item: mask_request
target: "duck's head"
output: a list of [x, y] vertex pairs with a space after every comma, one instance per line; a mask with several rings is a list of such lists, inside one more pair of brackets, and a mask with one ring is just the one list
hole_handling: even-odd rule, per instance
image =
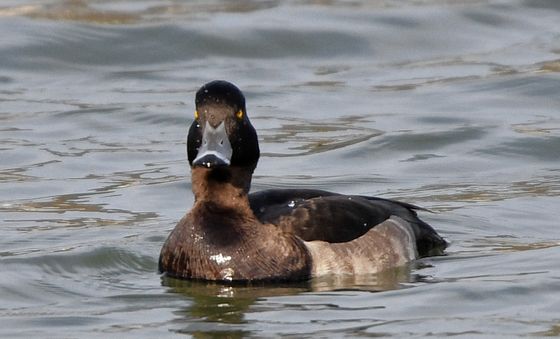
[[244, 95], [236, 86], [226, 81], [216, 80], [203, 85], [197, 92], [195, 101], [196, 109], [194, 114], [195, 118], [189, 130], [187, 145], [189, 162], [192, 168], [200, 167], [209, 168], [242, 167], [248, 169], [252, 172], [256, 166], [260, 153], [256, 131], [250, 122], [247, 115]]

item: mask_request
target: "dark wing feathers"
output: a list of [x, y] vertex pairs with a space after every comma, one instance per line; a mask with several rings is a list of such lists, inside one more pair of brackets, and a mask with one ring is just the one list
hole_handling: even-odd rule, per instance
[[417, 239], [417, 247], [420, 255], [436, 254], [441, 252], [447, 244], [435, 231], [431, 226], [419, 219], [415, 211], [420, 208], [411, 204], [375, 197], [359, 196], [350, 196], [319, 190], [295, 189], [272, 189], [249, 194], [250, 205], [256, 216], [261, 222], [274, 224], [286, 231], [295, 234], [306, 241], [319, 240], [333, 243], [350, 241], [359, 237], [372, 228], [386, 220], [392, 215], [396, 215], [410, 223]]

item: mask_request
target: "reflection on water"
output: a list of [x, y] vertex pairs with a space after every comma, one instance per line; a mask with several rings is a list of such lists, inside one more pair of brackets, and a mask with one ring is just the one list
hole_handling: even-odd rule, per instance
[[[420, 187], [416, 190], [415, 194], [419, 200], [426, 199], [428, 195], [430, 200], [445, 203], [460, 202], [464, 203], [481, 202], [491, 202], [530, 196], [547, 196], [554, 197], [560, 195], [560, 176], [548, 174], [541, 177], [536, 177], [528, 181], [511, 182], [495, 184], [481, 184], [476, 182], [457, 184], [437, 184]], [[397, 197], [401, 194], [405, 197], [403, 193], [396, 192]]]
[[[558, 1], [431, 0], [419, 1], [244, 1], [58, 0], [49, 1], [5, 0], [0, 5], [0, 172], [0, 336], [12, 338], [44, 336], [91, 337], [124, 335], [151, 338], [183, 333], [199, 337], [279, 337], [449, 336], [478, 334], [490, 337], [558, 334], [558, 284], [560, 164], [559, 76], [560, 34]], [[452, 242], [445, 256], [425, 258], [411, 267], [366, 277], [326, 277], [296, 286], [227, 286], [162, 279], [157, 273], [157, 257], [165, 237], [193, 203], [184, 141], [193, 113], [193, 96], [199, 85], [216, 78], [230, 80], [245, 90], [249, 114], [259, 133], [262, 155], [254, 177], [253, 189], [300, 187], [395, 198], [433, 210], [419, 214]]]
[[[373, 275], [353, 276], [325, 276], [306, 282], [288, 284], [258, 285], [226, 285], [209, 282], [195, 282], [163, 277], [162, 284], [170, 288], [170, 292], [185, 297], [193, 303], [177, 314], [187, 320], [188, 325], [178, 330], [178, 332], [191, 334], [198, 336], [216, 331], [227, 331], [228, 335], [234, 336], [244, 334], [240, 327], [232, 326], [230, 324], [247, 324], [246, 313], [258, 311], [260, 302], [274, 303], [274, 297], [296, 296], [303, 293], [309, 293], [347, 291], [379, 292], [401, 288], [403, 284], [411, 281], [410, 267], [400, 267]], [[294, 309], [305, 309], [307, 305], [293, 305]], [[191, 323], [192, 319], [196, 319], [195, 324]]]
[[490, 249], [496, 252], [515, 252], [537, 250], [541, 249], [552, 248], [560, 246], [560, 242], [557, 241], [551, 242], [523, 243], [523, 244], [518, 243], [515, 239], [510, 236], [496, 236], [496, 237], [480, 239], [474, 244], [471, 246], [474, 248]]
[[210, 322], [218, 322], [239, 324], [244, 322], [244, 315], [257, 300], [261, 298], [285, 295], [293, 295], [304, 292], [309, 291], [309, 287], [307, 283], [282, 286], [275, 285], [270, 287], [260, 286], [230, 286], [213, 283], [184, 281], [172, 278], [164, 277], [162, 282], [164, 286], [171, 287], [172, 292], [186, 297], [194, 303], [185, 310], [189, 317], [195, 317], [203, 319]]
[[40, 5], [34, 4], [12, 7], [0, 9], [0, 16], [25, 16], [37, 19], [62, 20], [68, 20], [84, 22], [111, 24], [122, 24], [131, 23], [137, 21], [140, 17], [127, 13], [112, 11], [96, 10], [85, 1], [75, 0], [62, 1], [62, 2]]
[[311, 121], [307, 119], [289, 119], [289, 121], [273, 116], [259, 116], [256, 120], [260, 122], [262, 119], [268, 125], [274, 125], [279, 124], [280, 126], [260, 130], [259, 135], [262, 142], [269, 143], [285, 143], [289, 145], [283, 152], [289, 151], [291, 153], [262, 153], [263, 156], [275, 157], [292, 156], [300, 156], [325, 152], [347, 147], [367, 141], [382, 134], [382, 131], [368, 127], [371, 118], [364, 116], [345, 116], [330, 122]]

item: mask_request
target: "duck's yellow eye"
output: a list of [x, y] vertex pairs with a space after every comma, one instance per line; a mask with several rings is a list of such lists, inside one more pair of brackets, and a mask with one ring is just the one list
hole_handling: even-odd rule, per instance
[[194, 113], [194, 118], [197, 119], [199, 118], [199, 114], [197, 110], [195, 110]]
[[236, 113], [236, 117], [239, 119], [242, 119], [243, 117], [243, 112], [244, 111], [240, 110]]

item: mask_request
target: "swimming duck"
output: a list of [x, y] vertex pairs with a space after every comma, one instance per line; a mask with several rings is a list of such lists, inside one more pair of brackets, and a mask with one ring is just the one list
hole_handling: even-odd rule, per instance
[[162, 248], [159, 260], [159, 271], [169, 276], [186, 279], [229, 282], [301, 281], [328, 274], [368, 274], [403, 265], [419, 257], [441, 252], [447, 244], [431, 226], [419, 219], [415, 210], [420, 209], [412, 204], [374, 197], [339, 194], [321, 190], [303, 189], [272, 189], [249, 194], [251, 179], [260, 155], [257, 134], [248, 117], [243, 93], [234, 85], [226, 81], [216, 80], [202, 86], [196, 93], [194, 120], [188, 132], [187, 151], [192, 174], [192, 189], [195, 199], [194, 206], [179, 222], [168, 237]]

